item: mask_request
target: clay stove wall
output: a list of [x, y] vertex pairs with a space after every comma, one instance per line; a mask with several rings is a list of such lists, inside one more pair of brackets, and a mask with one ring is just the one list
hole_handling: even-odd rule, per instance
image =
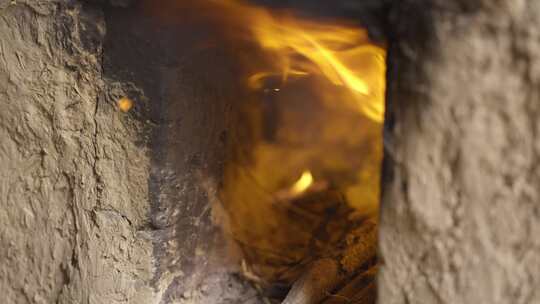
[[148, 286], [152, 276], [152, 244], [148, 230], [148, 174], [150, 161], [144, 146], [137, 143], [141, 127], [137, 121], [117, 111], [114, 102], [104, 90], [102, 59], [106, 26], [101, 8], [74, 1], [0, 1], [0, 294], [2, 303], [153, 303], [153, 290]]
[[387, 120], [387, 140], [386, 166], [381, 213], [380, 241], [382, 264], [379, 280], [379, 303], [538, 303], [540, 299], [540, 259], [538, 234], [540, 230], [540, 174], [538, 163], [540, 152], [539, 94], [540, 68], [540, 3], [536, 1], [397, 1], [390, 15], [391, 29], [389, 57], [389, 97], [390, 109]]

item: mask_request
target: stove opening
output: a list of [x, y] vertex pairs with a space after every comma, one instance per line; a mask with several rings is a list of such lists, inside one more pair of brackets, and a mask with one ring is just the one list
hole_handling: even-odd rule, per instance
[[214, 210], [221, 215], [221, 225], [239, 254], [243, 277], [257, 285], [269, 300], [286, 303], [364, 303], [375, 302], [374, 278], [376, 271], [376, 233], [380, 188], [385, 80], [385, 48], [370, 41], [367, 31], [358, 25], [341, 20], [324, 20], [301, 17], [290, 11], [270, 10], [244, 4], [226, 3], [220, 10], [226, 11], [230, 22], [238, 28], [230, 34], [233, 39], [241, 39], [236, 52], [242, 66], [241, 78], [245, 86], [245, 99], [238, 103], [229, 136], [230, 142], [223, 184], [220, 190], [220, 205]]
[[[345, 303], [374, 303], [376, 296], [375, 280], [377, 265], [377, 229], [383, 144], [382, 132], [384, 112], [385, 78], [385, 48], [383, 44], [372, 42], [366, 29], [350, 19], [314, 17], [281, 7], [267, 7], [239, 1], [169, 1], [159, 6], [152, 1], [144, 1], [143, 9], [168, 22], [172, 21], [188, 35], [204, 37], [210, 31], [215, 39], [192, 38], [198, 43], [188, 44], [182, 61], [192, 68], [197, 66], [190, 54], [216, 48], [234, 72], [215, 74], [207, 62], [199, 65], [206, 81], [234, 86], [234, 98], [228, 96], [229, 103], [226, 118], [227, 130], [220, 137], [226, 144], [221, 177], [215, 179], [217, 191], [212, 196], [212, 219], [225, 237], [225, 250], [220, 250], [242, 281], [250, 283], [257, 291], [256, 297], [243, 303], [284, 303], [288, 304]], [[195, 84], [198, 94], [203, 94], [201, 85]]]

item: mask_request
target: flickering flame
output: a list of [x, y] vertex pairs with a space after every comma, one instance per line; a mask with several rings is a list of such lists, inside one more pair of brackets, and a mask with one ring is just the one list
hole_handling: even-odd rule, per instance
[[264, 72], [258, 72], [252, 75], [248, 78], [248, 86], [252, 89], [260, 89], [264, 87], [264, 80], [270, 77], [275, 76], [281, 76], [282, 81], [285, 82], [288, 78], [290, 76], [295, 76], [299, 77], [308, 75], [308, 73], [306, 72], [291, 70], [293, 71], [287, 71], [286, 73]]
[[[256, 42], [267, 53], [269, 66], [255, 68], [246, 81], [248, 86], [253, 89], [263, 89], [266, 77], [276, 77], [285, 83], [293, 75], [299, 77], [313, 76], [323, 78], [336, 86], [340, 86], [351, 92], [349, 100], [334, 100], [335, 103], [350, 103], [356, 110], [377, 123], [382, 123], [384, 114], [385, 66], [386, 49], [369, 41], [367, 31], [355, 24], [342, 21], [332, 21], [307, 19], [294, 15], [289, 11], [275, 9], [271, 10], [239, 0], [208, 0], [191, 1], [179, 0], [159, 1], [161, 5], [155, 5], [156, 1], [146, 0], [145, 10], [160, 10], [164, 18], [174, 13], [175, 7], [189, 16], [196, 16], [216, 21], [216, 26], [223, 30], [224, 35]], [[172, 2], [177, 6], [164, 7], [162, 3]], [[256, 58], [244, 58], [256, 65]]]
[[[382, 122], [384, 114], [384, 88], [385, 50], [369, 42], [366, 31], [355, 26], [323, 23], [304, 20], [290, 16], [277, 16], [259, 8], [242, 6], [243, 13], [248, 15], [251, 33], [260, 46], [271, 54], [275, 67], [282, 76], [282, 82], [286, 81], [290, 75], [302, 76], [309, 75], [322, 76], [335, 85], [344, 87], [351, 91], [357, 109], [364, 115], [377, 122]], [[260, 88], [265, 77], [276, 75], [270, 72], [257, 72], [248, 79], [249, 86], [253, 88]]]
[[302, 193], [308, 189], [313, 183], [313, 177], [310, 171], [304, 171], [299, 179], [295, 183], [291, 188], [291, 192], [296, 195]]
[[[280, 52], [280, 57], [284, 76], [288, 75], [291, 65], [295, 64], [291, 57], [296, 53], [306, 57], [331, 81], [337, 85], [344, 85], [362, 94], [368, 95], [369, 91], [367, 83], [353, 72], [340, 60], [338, 52], [324, 46], [326, 45], [335, 44], [336, 50], [344, 46], [340, 44], [345, 44], [356, 41], [359, 37], [352, 36], [346, 37], [352, 33], [344, 33], [342, 29], [338, 28], [326, 28], [316, 25], [307, 23], [303, 24], [298, 22], [281, 23], [270, 21], [272, 22], [262, 24], [258, 27], [254, 27], [254, 31], [263, 47]], [[305, 74], [317, 72], [307, 63], [298, 62], [301, 68], [306, 70]], [[362, 35], [361, 31], [357, 34]], [[343, 37], [345, 40], [341, 41]]]

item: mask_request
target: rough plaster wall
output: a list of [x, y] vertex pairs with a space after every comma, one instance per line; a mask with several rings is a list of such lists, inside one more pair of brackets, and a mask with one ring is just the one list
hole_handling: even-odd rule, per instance
[[379, 304], [408, 303], [540, 303], [540, 204], [540, 167], [540, 108], [540, 1], [487, 1], [409, 0], [395, 3], [391, 17], [390, 77], [388, 122], [386, 165], [380, 236], [382, 264], [379, 280]]
[[147, 184], [149, 161], [144, 148], [134, 145], [141, 124], [129, 116], [116, 111], [113, 101], [102, 94], [101, 57], [105, 26], [101, 10], [75, 1], [34, 1], [0, 1], [0, 285], [1, 303], [151, 303], [152, 288], [147, 287], [151, 277], [151, 243], [145, 229], [148, 206]]

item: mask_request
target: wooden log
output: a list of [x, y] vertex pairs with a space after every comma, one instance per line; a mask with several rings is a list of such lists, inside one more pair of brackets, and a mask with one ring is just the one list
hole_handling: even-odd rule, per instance
[[314, 262], [307, 272], [296, 282], [282, 304], [315, 304], [320, 303], [338, 287], [351, 278], [358, 270], [362, 266], [371, 260], [376, 257], [376, 222], [372, 220], [366, 220], [359, 228], [355, 229], [347, 236], [343, 249], [334, 256], [320, 259]]
[[357, 276], [338, 292], [334, 295], [330, 295], [322, 304], [334, 304], [357, 303], [365, 304], [374, 303], [375, 297], [374, 298], [375, 288], [375, 278], [377, 271], [377, 267], [373, 265], [368, 271], [364, 272]]

